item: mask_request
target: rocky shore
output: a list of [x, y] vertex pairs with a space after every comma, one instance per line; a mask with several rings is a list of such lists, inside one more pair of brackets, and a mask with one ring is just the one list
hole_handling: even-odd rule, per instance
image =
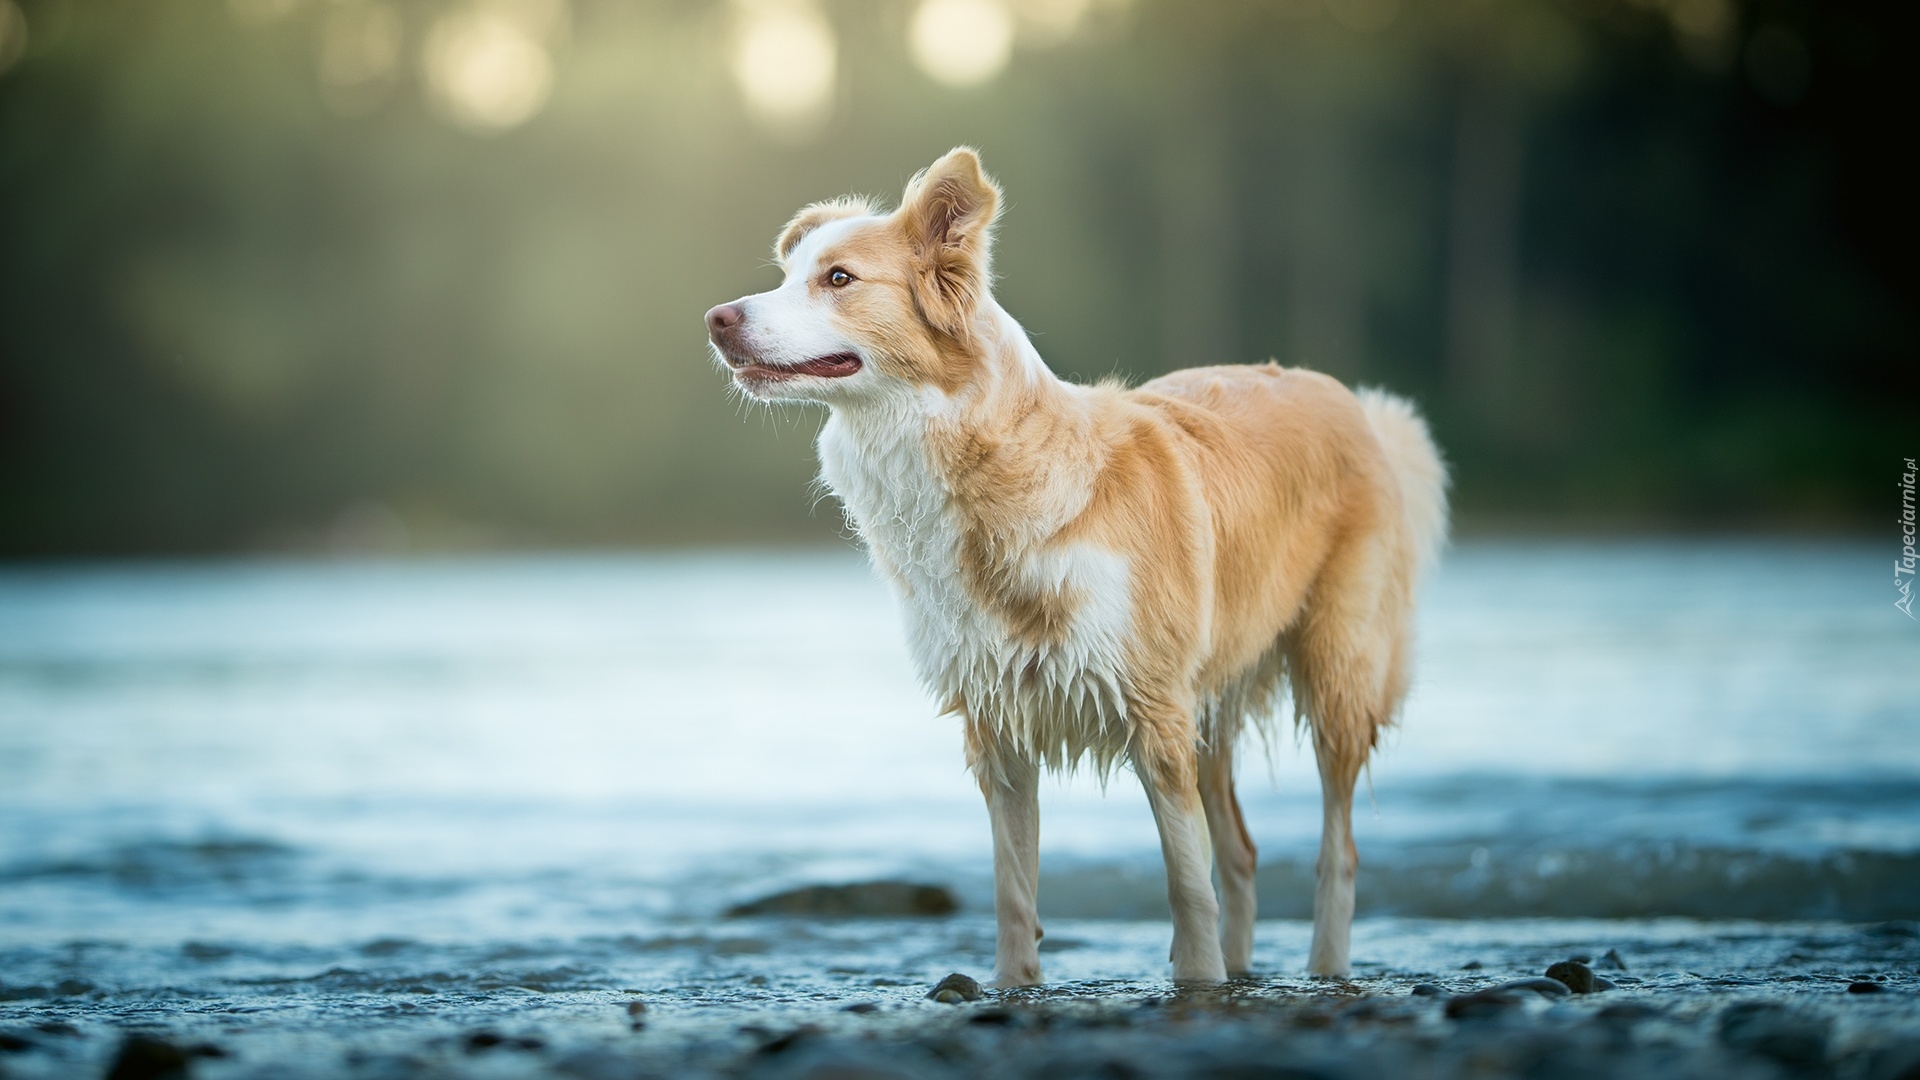
[[[886, 1080], [890, 1078], [1215, 1078], [1277, 1080], [1536, 1077], [1920, 1079], [1920, 927], [1894, 923], [1774, 933], [1748, 927], [1657, 948], [1569, 954], [1542, 964], [1545, 945], [1520, 941], [1504, 948], [1482, 935], [1477, 958], [1443, 971], [1395, 970], [1348, 979], [1256, 978], [1208, 989], [1179, 989], [1151, 979], [1082, 979], [1029, 990], [987, 991], [961, 972], [943, 979], [894, 977], [868, 968], [796, 973], [777, 954], [709, 938], [707, 956], [749, 960], [732, 973], [647, 987], [611, 987], [584, 967], [501, 974], [485, 984], [416, 973], [387, 978], [337, 968], [307, 980], [209, 982], [196, 988], [0, 985], [0, 1076], [127, 1080], [295, 1077], [398, 1078], [550, 1077], [577, 1080], [702, 1077], [765, 1080]], [[1673, 960], [1725, 957], [1718, 972], [1678, 968]], [[800, 925], [770, 919], [756, 924], [768, 941]]]

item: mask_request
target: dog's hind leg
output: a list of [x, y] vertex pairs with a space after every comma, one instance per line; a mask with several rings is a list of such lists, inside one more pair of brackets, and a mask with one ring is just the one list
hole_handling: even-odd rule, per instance
[[1003, 987], [1035, 985], [1042, 980], [1037, 946], [1042, 933], [1037, 913], [1039, 855], [1038, 764], [1030, 758], [994, 745], [990, 732], [971, 722], [968, 727], [969, 760], [987, 803], [993, 840], [994, 890], [997, 938], [994, 984]]
[[1225, 981], [1226, 972], [1219, 936], [1219, 904], [1213, 887], [1207, 823], [1201, 796], [1191, 719], [1159, 723], [1136, 707], [1133, 763], [1148, 797], [1159, 832], [1165, 865], [1174, 932], [1171, 957], [1175, 982], [1216, 983]]
[[1350, 973], [1350, 935], [1358, 858], [1352, 835], [1352, 804], [1357, 778], [1405, 687], [1401, 657], [1405, 612], [1404, 581], [1382, 567], [1381, 547], [1354, 547], [1331, 562], [1317, 584], [1314, 607], [1307, 612], [1290, 659], [1298, 711], [1310, 726], [1323, 797], [1323, 834], [1317, 863], [1314, 926], [1308, 969], [1316, 975], [1344, 976]]
[[1222, 908], [1221, 943], [1226, 970], [1235, 976], [1250, 973], [1253, 930], [1257, 912], [1255, 881], [1257, 850], [1246, 829], [1234, 788], [1232, 740], [1216, 735], [1217, 744], [1201, 750], [1199, 757], [1199, 788], [1219, 875]]
[[1315, 748], [1323, 795], [1323, 831], [1316, 871], [1314, 926], [1308, 966], [1312, 974], [1343, 977], [1350, 974], [1350, 934], [1355, 901], [1355, 881], [1358, 859], [1351, 828], [1352, 801], [1358, 773], [1366, 758], [1365, 752], [1352, 753], [1348, 747]]

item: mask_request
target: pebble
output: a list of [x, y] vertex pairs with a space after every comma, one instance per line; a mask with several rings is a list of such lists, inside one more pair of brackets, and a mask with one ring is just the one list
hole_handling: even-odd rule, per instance
[[1617, 948], [1610, 948], [1593, 967], [1600, 969], [1625, 971], [1629, 968]]
[[823, 1034], [823, 1030], [818, 1024], [804, 1023], [789, 1031], [777, 1036], [766, 1042], [759, 1048], [758, 1053], [764, 1056], [773, 1056], [783, 1054], [806, 1042], [819, 1038]]
[[1521, 1004], [1521, 995], [1500, 986], [1454, 997], [1448, 1000], [1443, 1012], [1447, 1018], [1457, 1020], [1483, 1019], [1503, 1014]]
[[124, 1042], [106, 1076], [106, 1080], [185, 1080], [188, 1076], [189, 1057], [186, 1050], [166, 1040], [144, 1035], [132, 1035]]
[[1429, 983], [1420, 983], [1413, 986], [1410, 991], [1411, 995], [1425, 997], [1442, 996], [1446, 993], [1443, 988], [1435, 984]]
[[1545, 972], [1545, 977], [1562, 983], [1574, 994], [1588, 994], [1595, 991], [1596, 977], [1592, 969], [1580, 959], [1568, 959], [1550, 965]]
[[1484, 966], [1480, 960], [1474, 959], [1464, 963], [1459, 970], [1481, 970]]
[[1720, 1015], [1719, 1034], [1722, 1043], [1730, 1048], [1770, 1059], [1791, 1069], [1813, 1072], [1825, 1068], [1830, 1035], [1826, 1019], [1769, 1002], [1742, 1002], [1729, 1007]]
[[952, 891], [940, 885], [892, 881], [880, 881], [839, 885], [812, 885], [785, 891], [731, 907], [724, 912], [727, 917], [778, 915], [824, 917], [931, 917], [952, 915], [959, 910], [959, 903]]
[[491, 1031], [481, 1030], [468, 1035], [464, 1041], [468, 1053], [478, 1053], [497, 1047], [533, 1051], [543, 1049], [546, 1045], [544, 1040], [537, 1037], [507, 1037]]
[[1547, 997], [1559, 998], [1569, 996], [1573, 992], [1567, 985], [1556, 979], [1544, 977], [1529, 977], [1510, 981], [1493, 988], [1497, 991], [1532, 991]]
[[1611, 1004], [1599, 1010], [1596, 1015], [1602, 1020], [1619, 1024], [1629, 1024], [1658, 1017], [1663, 1014], [1659, 1009], [1642, 1002], [1629, 1001]]
[[79, 1038], [85, 1036], [78, 1028], [69, 1022], [61, 1020], [40, 1021], [34, 1025], [37, 1030], [47, 1034], [65, 1037]]
[[980, 985], [975, 979], [962, 973], [954, 972], [945, 977], [926, 995], [929, 999], [948, 1004], [957, 1004], [962, 1002], [978, 1000], [984, 995]]
[[1852, 982], [1847, 988], [1847, 993], [1858, 994], [1868, 994], [1881, 993], [1885, 991], [1884, 985], [1878, 982], [1868, 981], [1862, 981]]
[[843, 1011], [858, 1014], [870, 1014], [878, 1011], [879, 1007], [876, 1003], [868, 1001], [862, 1001], [845, 1006]]

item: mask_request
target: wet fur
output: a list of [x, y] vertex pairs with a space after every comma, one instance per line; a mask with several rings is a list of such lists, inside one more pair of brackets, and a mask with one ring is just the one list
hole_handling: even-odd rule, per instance
[[[1445, 471], [1422, 421], [1408, 403], [1378, 391], [1352, 392], [1328, 376], [1271, 364], [1181, 370], [1138, 387], [1073, 385], [1056, 378], [991, 294], [991, 233], [1001, 196], [971, 150], [958, 148], [911, 181], [898, 210], [882, 214], [867, 200], [841, 199], [804, 208], [775, 241], [783, 286], [736, 302], [742, 321], [715, 351], [755, 398], [825, 402], [832, 410], [818, 442], [822, 476], [901, 603], [919, 677], [965, 725], [968, 759], [990, 807], [995, 847], [999, 983], [1039, 982], [1037, 778], [1041, 769], [1131, 766], [1148, 791], [1167, 860], [1176, 980], [1216, 981], [1250, 963], [1256, 854], [1233, 791], [1232, 751], [1245, 728], [1270, 722], [1287, 694], [1311, 737], [1322, 780], [1324, 815], [1310, 970], [1346, 975], [1355, 865], [1349, 818], [1356, 777], [1406, 693], [1415, 585], [1446, 534]], [[755, 378], [835, 351], [858, 355], [863, 367], [846, 378]]]

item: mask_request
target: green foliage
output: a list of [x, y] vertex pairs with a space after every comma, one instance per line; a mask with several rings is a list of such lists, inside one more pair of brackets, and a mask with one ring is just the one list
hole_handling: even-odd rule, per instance
[[1062, 44], [1019, 43], [1006, 70], [985, 85], [956, 91], [921, 75], [906, 49], [909, 7], [877, 0], [829, 3], [839, 60], [831, 112], [810, 132], [767, 132], [743, 107], [726, 62], [735, 7], [647, 0], [576, 0], [552, 49], [552, 95], [524, 124], [479, 134], [436, 111], [422, 57], [452, 5], [394, 8], [397, 66], [345, 91], [322, 80], [334, 21], [380, 0], [249, 3], [20, 0], [32, 38], [0, 83], [0, 554], [152, 552], [316, 545], [384, 514], [422, 546], [505, 543], [770, 542], [835, 536], [839, 517], [809, 490], [815, 417], [743, 408], [705, 357], [701, 313], [711, 304], [772, 285], [767, 245], [795, 206], [849, 189], [893, 198], [910, 172], [957, 142], [979, 145], [1011, 196], [999, 250], [999, 294], [1059, 371], [1080, 378], [1273, 357], [1413, 393], [1434, 417], [1466, 520], [1640, 525], [1850, 523], [1882, 517], [1897, 453], [1911, 455], [1916, 384], [1912, 213], [1893, 163], [1895, 13], [1867, 5], [1365, 0], [1097, 4]]

